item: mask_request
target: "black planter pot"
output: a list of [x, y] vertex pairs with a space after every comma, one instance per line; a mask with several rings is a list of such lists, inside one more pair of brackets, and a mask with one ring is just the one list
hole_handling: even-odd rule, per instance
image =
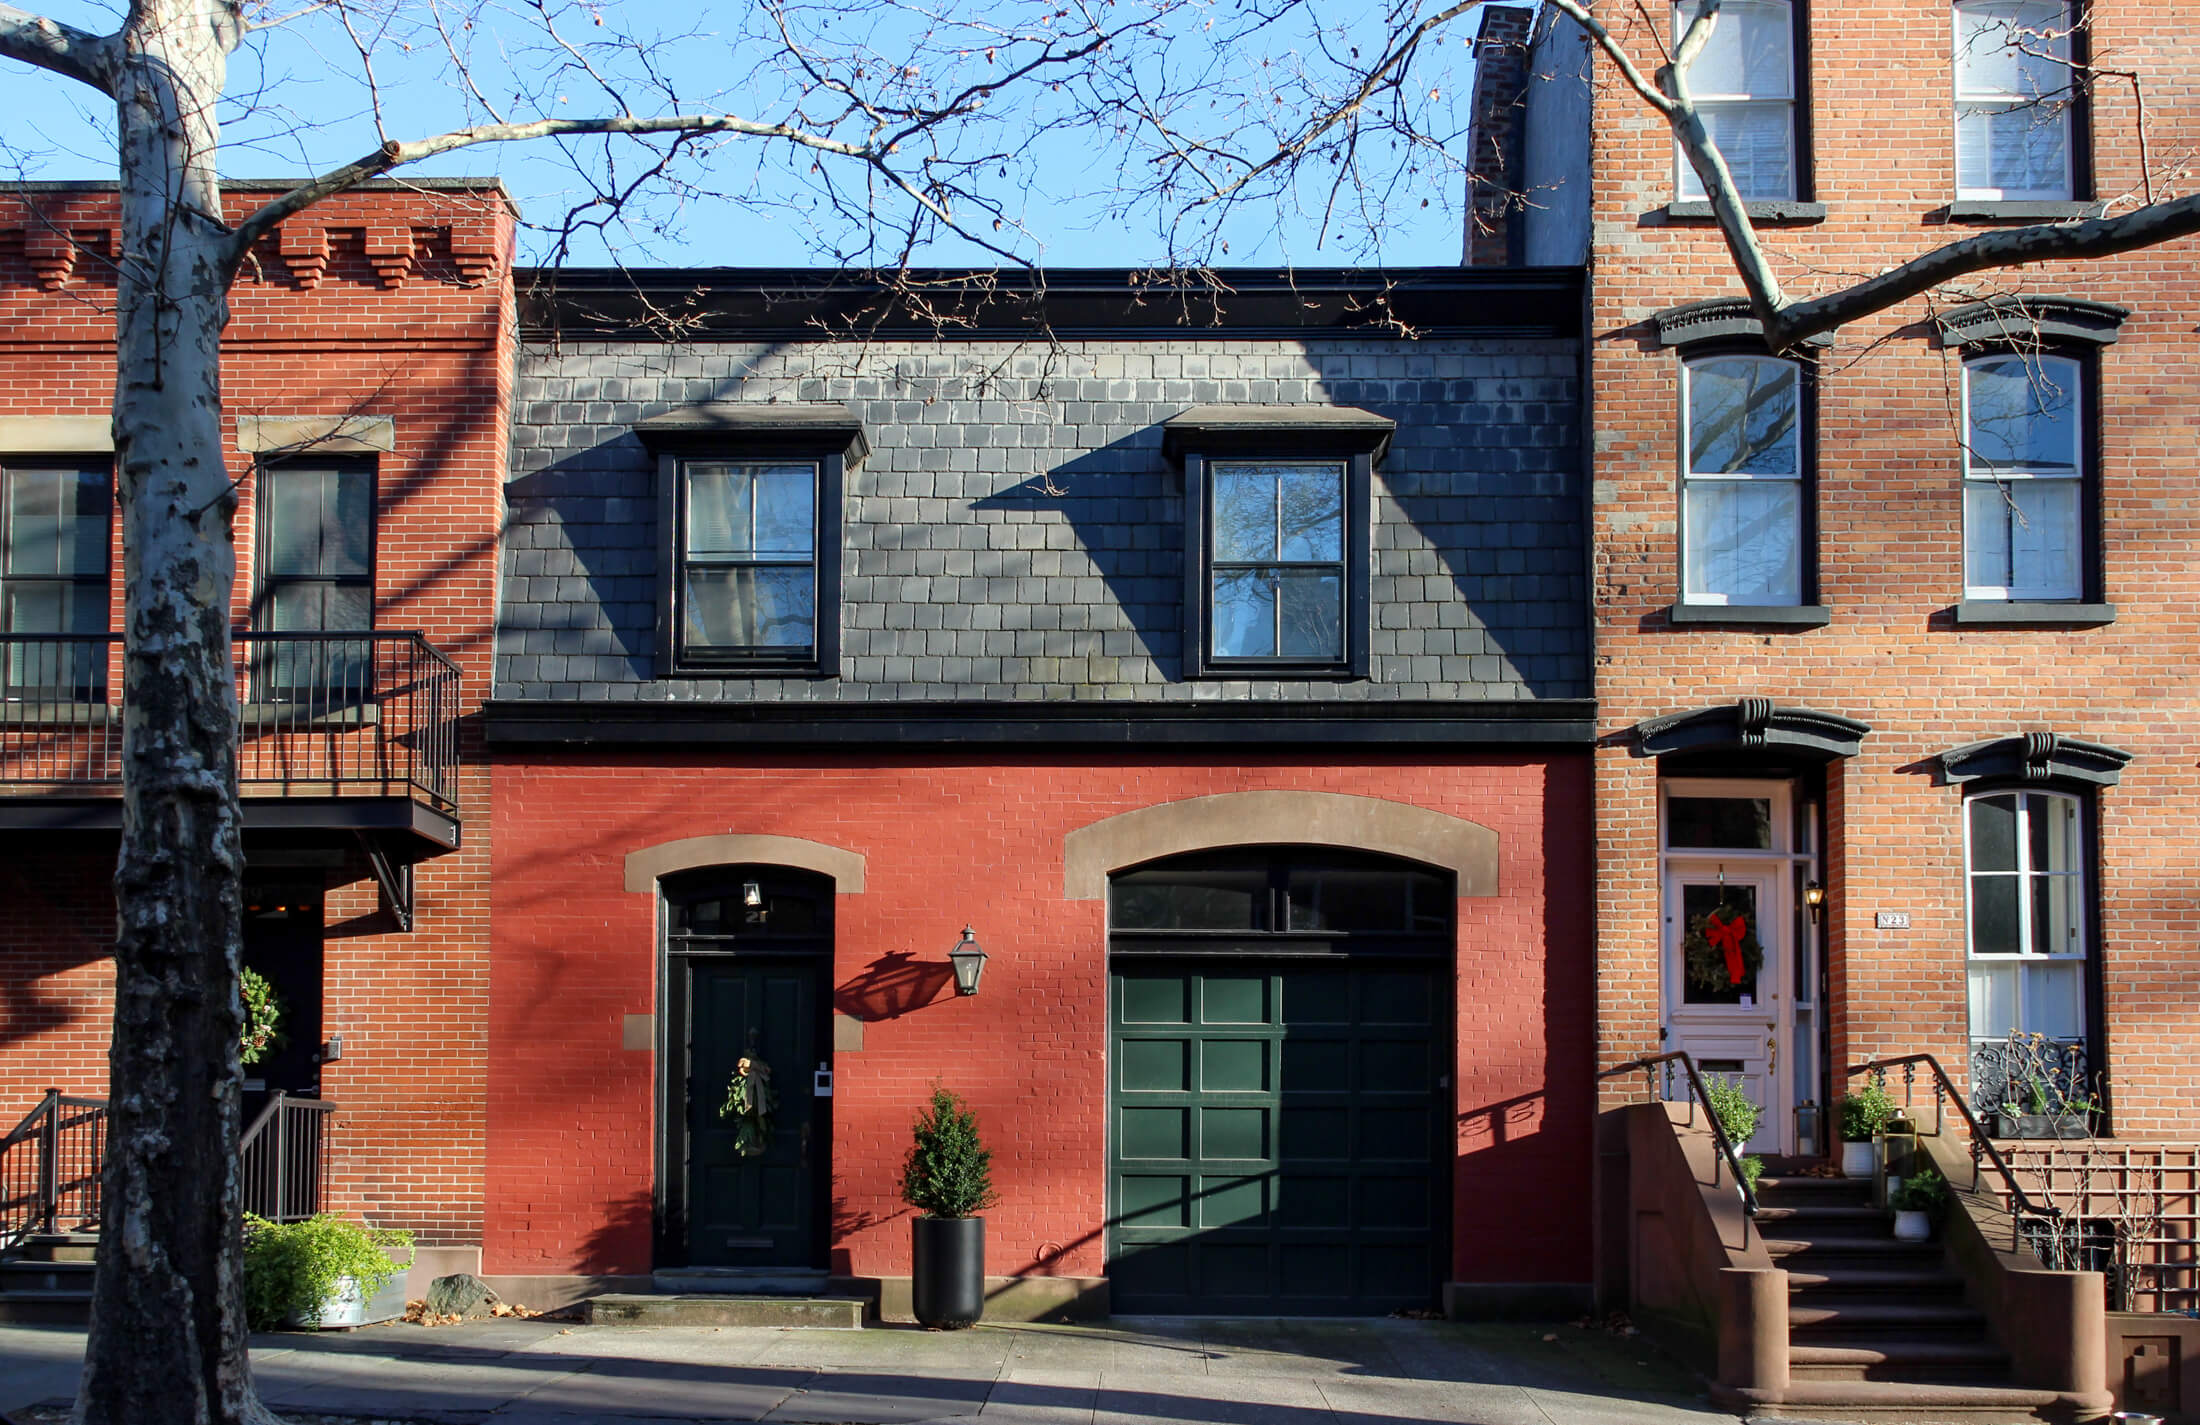
[[913, 1310], [918, 1322], [928, 1327], [954, 1329], [971, 1327], [982, 1317], [984, 1305], [984, 1221], [983, 1217], [955, 1218], [916, 1217], [913, 1221]]

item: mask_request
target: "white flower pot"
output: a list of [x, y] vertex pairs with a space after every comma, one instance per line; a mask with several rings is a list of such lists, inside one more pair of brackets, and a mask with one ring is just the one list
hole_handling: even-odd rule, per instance
[[1930, 1225], [1927, 1213], [1921, 1211], [1897, 1210], [1894, 1217], [1894, 1235], [1897, 1240], [1905, 1242], [1924, 1242], [1930, 1239]]
[[1845, 1142], [1842, 1147], [1841, 1167], [1843, 1176], [1849, 1178], [1870, 1178], [1874, 1176], [1876, 1165], [1875, 1144], [1869, 1141]]

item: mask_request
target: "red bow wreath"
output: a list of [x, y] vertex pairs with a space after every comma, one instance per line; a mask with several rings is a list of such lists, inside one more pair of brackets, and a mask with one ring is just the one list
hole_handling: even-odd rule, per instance
[[1714, 950], [1723, 952], [1730, 984], [1740, 985], [1746, 976], [1742, 943], [1748, 929], [1746, 915], [1737, 912], [1731, 919], [1724, 918], [1715, 910], [1706, 915], [1703, 922], [1704, 935]]

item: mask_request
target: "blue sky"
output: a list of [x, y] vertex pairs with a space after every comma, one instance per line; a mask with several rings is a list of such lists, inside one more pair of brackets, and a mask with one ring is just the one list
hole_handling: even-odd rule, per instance
[[[905, 97], [999, 72], [1084, 15], [1105, 26], [1146, 18], [1112, 50], [1122, 68], [1066, 72], [1064, 85], [1004, 88], [978, 124], [955, 134], [943, 159], [966, 164], [998, 211], [960, 214], [978, 234], [1049, 266], [1125, 266], [1193, 256], [1231, 265], [1444, 265], [1458, 261], [1463, 130], [1475, 15], [1462, 16], [1426, 47], [1410, 76], [1412, 123], [1438, 146], [1395, 145], [1395, 134], [1363, 137], [1357, 183], [1333, 184], [1336, 166], [1323, 166], [1214, 222], [1211, 208], [1180, 222], [1181, 197], [1138, 192], [1155, 172], [1153, 132], [1128, 114], [1141, 101], [1205, 137], [1220, 135], [1246, 154], [1266, 153], [1304, 109], [1335, 93], [1351, 52], [1374, 53], [1398, 15], [1348, 0], [1298, 0], [1278, 18], [1254, 15], [1250, 0], [988, 0], [920, 36], [904, 0], [787, 0], [786, 21], [818, 54], [876, 82], [883, 55], [923, 77], [869, 92]], [[412, 139], [479, 118], [484, 102], [510, 117], [603, 113], [614, 92], [640, 114], [680, 108], [779, 119], [802, 101], [760, 5], [552, 3], [562, 44], [519, 15], [489, 10], [465, 33], [474, 98], [459, 84], [429, 8], [390, 2], [375, 16], [354, 12], [354, 32], [372, 48], [387, 134]], [[869, 202], [853, 169], [745, 139], [687, 165], [608, 229], [572, 240], [567, 261], [746, 266], [892, 260], [902, 204]], [[221, 171], [239, 177], [285, 176], [353, 159], [379, 142], [353, 38], [323, 10], [254, 36], [232, 62]], [[111, 116], [105, 98], [72, 82], [0, 60], [0, 175], [28, 180], [112, 177]], [[549, 142], [479, 146], [405, 171], [502, 177], [533, 222], [552, 226], [599, 184], [631, 180], [638, 155], [590, 141], [564, 151]], [[919, 245], [918, 262], [993, 266], [994, 256], [949, 234]], [[88, 30], [113, 30], [119, 6], [62, 0], [43, 13]], [[553, 237], [539, 230], [528, 238], [532, 258], [547, 257]], [[650, 54], [612, 41], [639, 30]], [[862, 214], [876, 210], [890, 226], [867, 230]]]

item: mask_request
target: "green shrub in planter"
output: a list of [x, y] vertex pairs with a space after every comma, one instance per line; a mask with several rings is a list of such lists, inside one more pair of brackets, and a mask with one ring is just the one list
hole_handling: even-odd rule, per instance
[[1896, 1117], [1897, 1108], [1883, 1083], [1875, 1079], [1867, 1079], [1861, 1087], [1841, 1100], [1841, 1137], [1844, 1142], [1871, 1142]]
[[[1738, 1079], [1713, 1075], [1704, 1082], [1704, 1091], [1722, 1131], [1737, 1153], [1755, 1132], [1762, 1115], [1762, 1108], [1749, 1098]], [[1745, 1185], [1753, 1192], [1765, 1165], [1758, 1155], [1739, 1157], [1739, 1169]]]
[[993, 1205], [996, 1199], [990, 1176], [990, 1153], [980, 1142], [976, 1117], [951, 1090], [935, 1084], [929, 1109], [919, 1113], [914, 1126], [914, 1141], [904, 1164], [903, 1197], [913, 1207], [934, 1218], [968, 1218]]
[[1889, 1204], [1893, 1210], [1923, 1212], [1937, 1218], [1947, 1205], [1949, 1195], [1948, 1184], [1936, 1170], [1927, 1166], [1902, 1181], [1901, 1186], [1890, 1195]]
[[372, 1299], [392, 1278], [412, 1265], [412, 1235], [402, 1230], [358, 1226], [332, 1214], [320, 1214], [301, 1222], [280, 1224], [247, 1214], [244, 1226], [244, 1294], [248, 1323], [253, 1330], [274, 1330], [293, 1318], [317, 1319], [338, 1296], [344, 1279], [351, 1278], [361, 1299]]

